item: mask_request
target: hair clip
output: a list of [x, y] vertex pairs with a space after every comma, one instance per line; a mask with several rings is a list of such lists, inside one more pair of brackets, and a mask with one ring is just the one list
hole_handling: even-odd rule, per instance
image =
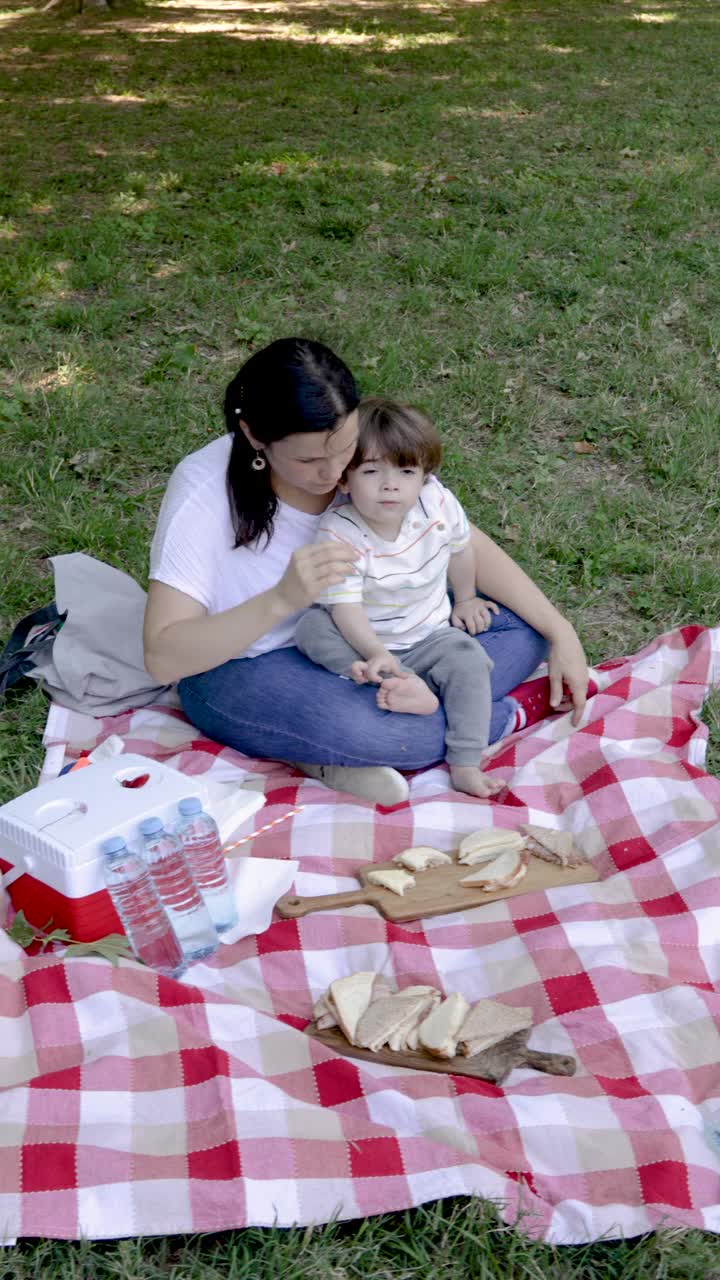
[[241, 407], [237, 406], [234, 410], [234, 413], [239, 416], [242, 412]]

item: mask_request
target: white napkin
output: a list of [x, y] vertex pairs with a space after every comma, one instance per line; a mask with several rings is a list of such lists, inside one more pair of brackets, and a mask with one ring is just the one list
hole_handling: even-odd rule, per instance
[[264, 932], [269, 926], [274, 906], [278, 899], [288, 891], [294, 879], [298, 864], [297, 860], [275, 860], [246, 856], [227, 858], [228, 870], [238, 912], [239, 922], [230, 930], [221, 935], [220, 942], [229, 944], [251, 935]]
[[[249, 833], [257, 824], [249, 825], [249, 821], [263, 806], [266, 800], [261, 790], [239, 785], [237, 780], [230, 782], [211, 779], [204, 782], [208, 801], [207, 808], [214, 818], [218, 826], [222, 843], [227, 845], [236, 835], [241, 836]], [[248, 831], [242, 830], [248, 823]], [[260, 825], [264, 819], [259, 819]]]
[[9, 965], [16, 961], [24, 955], [22, 948], [8, 936], [4, 929], [0, 926], [0, 968], [4, 965]]

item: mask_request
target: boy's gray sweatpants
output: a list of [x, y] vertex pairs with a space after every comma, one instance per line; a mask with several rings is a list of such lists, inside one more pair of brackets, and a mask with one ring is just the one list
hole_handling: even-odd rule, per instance
[[[391, 650], [403, 668], [422, 677], [442, 703], [447, 723], [446, 736], [446, 761], [451, 764], [477, 766], [483, 749], [487, 746], [491, 712], [490, 672], [494, 664], [477, 640], [459, 629], [449, 626], [438, 630], [425, 639], [407, 648]], [[313, 606], [302, 617], [295, 631], [295, 643], [298, 649], [314, 662], [339, 675], [348, 676], [353, 663], [363, 658], [342, 636], [327, 610], [321, 606]]]

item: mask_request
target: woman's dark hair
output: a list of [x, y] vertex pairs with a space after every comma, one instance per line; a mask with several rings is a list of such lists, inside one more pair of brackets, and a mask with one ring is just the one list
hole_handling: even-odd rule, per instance
[[428, 475], [439, 467], [442, 456], [442, 446], [439, 434], [431, 420], [420, 410], [404, 404], [377, 397], [367, 397], [360, 402], [358, 415], [359, 431], [357, 448], [347, 470], [354, 470], [369, 458], [387, 459], [399, 467], [418, 466]]
[[271, 485], [270, 468], [253, 471], [251, 464], [257, 453], [240, 427], [241, 418], [258, 441], [267, 446], [296, 433], [333, 432], [358, 405], [359, 394], [353, 377], [346, 365], [325, 345], [307, 338], [284, 338], [277, 340], [251, 356], [227, 387], [224, 404], [227, 431], [234, 436], [227, 474], [227, 483], [236, 547], [248, 545], [262, 535], [271, 536], [278, 502]]

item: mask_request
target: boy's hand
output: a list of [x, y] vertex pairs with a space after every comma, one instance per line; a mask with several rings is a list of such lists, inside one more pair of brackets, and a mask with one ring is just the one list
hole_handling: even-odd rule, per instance
[[351, 677], [357, 683], [381, 683], [382, 678], [389, 675], [403, 678], [408, 674], [401, 666], [398, 660], [391, 655], [386, 649], [372, 655], [368, 660], [359, 660], [353, 663], [351, 669]]
[[499, 613], [499, 606], [493, 601], [472, 597], [471, 599], [454, 603], [451, 615], [451, 625], [467, 631], [471, 635], [479, 634], [489, 629], [491, 622], [491, 612]]

